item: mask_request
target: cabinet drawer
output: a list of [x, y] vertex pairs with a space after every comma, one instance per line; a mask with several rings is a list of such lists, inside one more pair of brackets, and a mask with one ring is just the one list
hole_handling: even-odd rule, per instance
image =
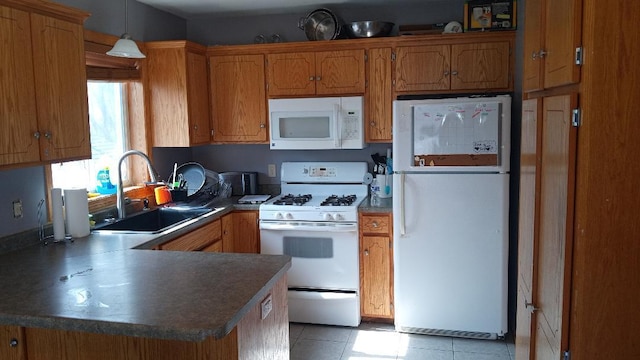
[[197, 229], [176, 239], [164, 244], [160, 246], [160, 250], [168, 250], [189, 251], [200, 250], [204, 248], [208, 245], [221, 238], [221, 221], [218, 219], [213, 222]]
[[390, 216], [385, 214], [380, 215], [361, 215], [360, 220], [361, 231], [365, 234], [391, 234], [391, 223]]

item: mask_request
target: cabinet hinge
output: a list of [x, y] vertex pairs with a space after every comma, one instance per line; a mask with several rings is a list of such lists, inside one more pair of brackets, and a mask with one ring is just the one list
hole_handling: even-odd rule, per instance
[[396, 53], [394, 52], [392, 52], [391, 57], [391, 61], [395, 61], [396, 59]]
[[563, 352], [563, 360], [571, 360], [571, 355], [570, 350], [567, 350]]
[[572, 126], [577, 127], [579, 127], [581, 124], [581, 110], [579, 109], [573, 109], [572, 112]]
[[211, 135], [212, 138], [214, 135], [214, 129], [211, 129], [211, 133], [210, 131]]
[[368, 55], [366, 52], [364, 55], [364, 61], [367, 62], [368, 60]]
[[575, 52], [575, 64], [578, 65], [582, 65], [583, 63], [583, 48], [581, 47], [576, 47]]

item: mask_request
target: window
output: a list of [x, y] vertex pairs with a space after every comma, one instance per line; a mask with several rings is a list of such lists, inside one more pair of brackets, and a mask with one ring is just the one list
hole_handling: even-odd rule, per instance
[[[110, 169], [111, 183], [115, 185], [117, 181], [117, 162], [121, 154], [128, 149], [127, 138], [127, 105], [126, 83], [120, 82], [88, 81], [87, 85], [89, 110], [91, 145], [92, 158], [88, 160], [73, 161], [55, 164], [51, 165], [53, 187], [67, 188], [72, 187], [83, 187], [94, 193], [98, 184], [97, 175], [100, 170], [108, 167]], [[127, 166], [122, 166], [123, 178], [126, 179]]]

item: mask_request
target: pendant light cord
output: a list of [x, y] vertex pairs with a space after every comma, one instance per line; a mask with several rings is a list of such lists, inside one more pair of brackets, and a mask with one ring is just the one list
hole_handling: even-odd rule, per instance
[[128, 34], [128, 0], [125, 0], [125, 33]]

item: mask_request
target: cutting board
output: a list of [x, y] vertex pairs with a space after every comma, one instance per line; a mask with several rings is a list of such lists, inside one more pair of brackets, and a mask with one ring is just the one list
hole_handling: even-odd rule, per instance
[[272, 195], [246, 195], [244, 196], [238, 200], [238, 203], [243, 204], [258, 204], [264, 202], [269, 199]]

